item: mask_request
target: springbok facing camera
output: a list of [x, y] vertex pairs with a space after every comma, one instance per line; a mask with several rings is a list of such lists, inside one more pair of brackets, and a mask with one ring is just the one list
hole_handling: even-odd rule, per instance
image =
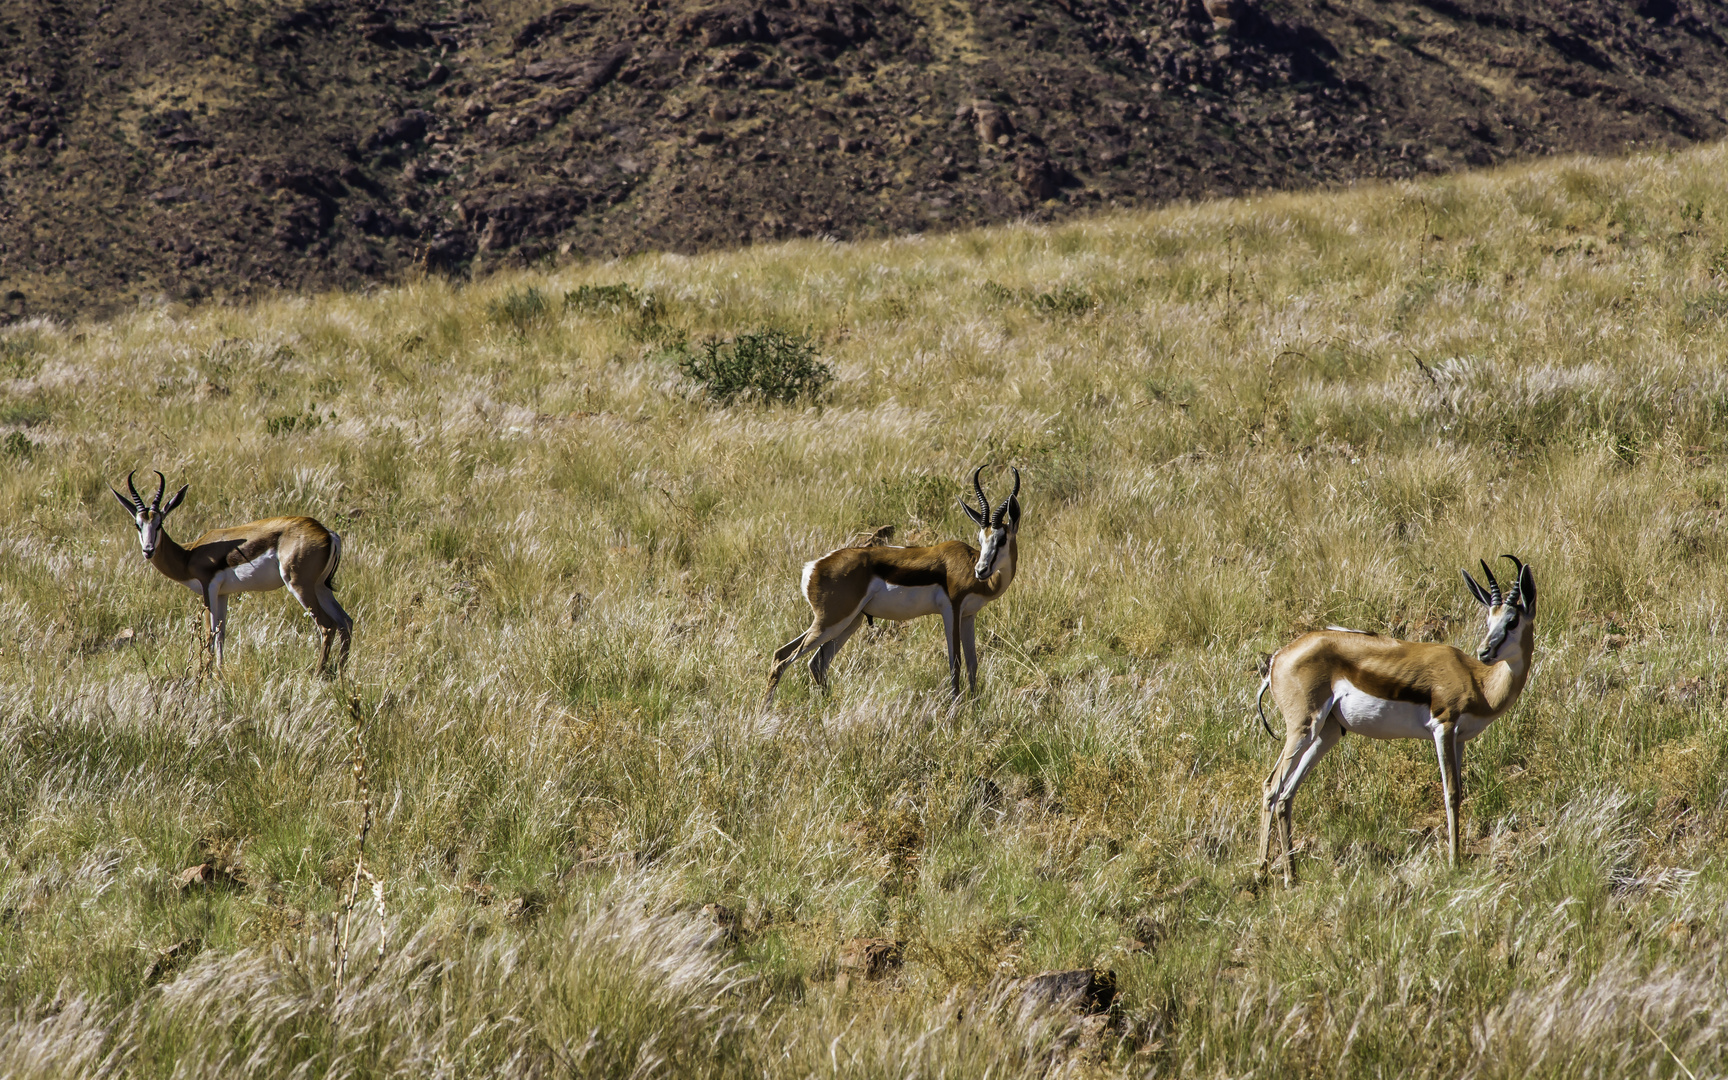
[[976, 692], [975, 618], [978, 611], [1008, 590], [1016, 571], [1020, 476], [1014, 468], [1012, 493], [993, 513], [979, 481], [982, 466], [971, 476], [979, 509], [960, 503], [979, 529], [980, 551], [956, 540], [927, 547], [868, 546], [839, 548], [804, 565], [801, 585], [814, 614], [810, 628], [777, 650], [765, 700], [771, 702], [784, 670], [810, 652], [809, 668], [818, 686], [827, 687], [826, 672], [840, 649], [866, 618], [902, 621], [938, 614], [943, 618], [953, 694], [960, 697], [960, 657], [963, 652], [969, 687]]
[[166, 516], [180, 504], [189, 487], [183, 486], [163, 507], [165, 477], [158, 471], [159, 488], [149, 505], [138, 495], [131, 472], [127, 477], [131, 499], [110, 488], [134, 521], [144, 558], [168, 578], [181, 583], [198, 595], [208, 611], [206, 650], [213, 650], [217, 666], [222, 662], [228, 596], [236, 593], [270, 591], [286, 586], [323, 631], [319, 670], [327, 670], [332, 640], [339, 634], [342, 642], [337, 670], [344, 668], [350, 651], [352, 620], [333, 597], [333, 579], [341, 560], [342, 539], [310, 517], [269, 518], [201, 534], [189, 549], [181, 547], [162, 529]]
[[1459, 854], [1459, 812], [1462, 795], [1462, 746], [1510, 709], [1526, 684], [1534, 652], [1533, 620], [1537, 594], [1532, 570], [1514, 556], [1505, 555], [1518, 570], [1511, 592], [1504, 598], [1488, 564], [1481, 563], [1490, 587], [1486, 591], [1466, 572], [1462, 573], [1472, 593], [1485, 610], [1486, 632], [1474, 658], [1448, 644], [1414, 643], [1336, 627], [1304, 635], [1272, 656], [1256, 706], [1269, 688], [1285, 720], [1286, 736], [1281, 754], [1263, 785], [1260, 872], [1270, 871], [1272, 820], [1279, 819], [1286, 886], [1291, 884], [1291, 800], [1308, 772], [1348, 731], [1375, 739], [1432, 739], [1438, 755], [1447, 820], [1450, 865], [1456, 866]]

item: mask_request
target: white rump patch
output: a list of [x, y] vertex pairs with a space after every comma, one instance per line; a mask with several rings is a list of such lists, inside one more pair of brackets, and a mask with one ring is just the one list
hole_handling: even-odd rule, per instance
[[1367, 631], [1336, 625], [1327, 625], [1324, 629], [1331, 631], [1358, 634], [1368, 636], [1378, 636], [1375, 632]]

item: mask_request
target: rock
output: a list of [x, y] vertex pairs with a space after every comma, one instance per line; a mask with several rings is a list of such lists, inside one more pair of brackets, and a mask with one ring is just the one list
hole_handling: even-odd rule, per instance
[[231, 872], [231, 868], [211, 862], [205, 862], [185, 869], [178, 876], [178, 888], [185, 889], [195, 886], [235, 888], [243, 883]]
[[533, 44], [549, 34], [578, 19], [590, 9], [587, 4], [572, 4], [555, 8], [546, 14], [531, 20], [514, 36], [512, 44], [517, 51]]
[[1013, 125], [1008, 115], [1001, 107], [989, 102], [974, 102], [972, 106], [972, 116], [977, 134], [981, 142], [988, 145], [1001, 145], [1001, 140], [1012, 137]]
[[154, 985], [178, 968], [185, 960], [197, 954], [204, 946], [201, 938], [187, 938], [159, 952], [146, 969], [142, 981], [145, 987]]
[[558, 58], [530, 63], [523, 70], [524, 76], [536, 82], [545, 82], [573, 87], [585, 93], [591, 93], [603, 86], [613, 78], [633, 50], [628, 44], [621, 44], [585, 58]]
[[1067, 172], [1043, 156], [1028, 156], [1019, 161], [1016, 172], [1016, 180], [1028, 196], [1037, 202], [1056, 197]]
[[1117, 994], [1115, 971], [1088, 968], [1044, 973], [1023, 980], [1018, 987], [1021, 1003], [1019, 1011], [1022, 1023], [1041, 1011], [1064, 1009], [1085, 1015], [1095, 1015], [1108, 1011]]
[[743, 922], [735, 910], [717, 903], [709, 903], [700, 910], [703, 918], [715, 927], [723, 941], [728, 944], [736, 943], [740, 936]]
[[904, 960], [903, 944], [896, 941], [872, 938], [855, 938], [846, 943], [840, 952], [839, 967], [842, 972], [858, 975], [871, 980], [879, 979], [892, 970], [900, 967]]
[[368, 142], [371, 147], [376, 148], [414, 142], [423, 138], [426, 133], [429, 121], [433, 119], [432, 114], [421, 110], [411, 110], [403, 115], [387, 122], [378, 129]]
[[1227, 32], [1232, 30], [1250, 14], [1248, 3], [1244, 0], [1203, 0], [1204, 9], [1218, 30]]

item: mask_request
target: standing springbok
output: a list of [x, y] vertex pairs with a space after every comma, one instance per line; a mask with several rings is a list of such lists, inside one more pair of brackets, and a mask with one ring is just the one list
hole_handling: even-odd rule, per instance
[[867, 617], [901, 622], [938, 613], [943, 618], [953, 694], [960, 697], [960, 658], [963, 652], [969, 687], [976, 693], [975, 617], [980, 609], [1006, 592], [1016, 574], [1020, 476], [1013, 468], [1013, 492], [993, 513], [979, 481], [982, 466], [971, 476], [979, 508], [975, 510], [963, 500], [960, 505], [979, 528], [980, 551], [956, 540], [927, 547], [868, 546], [839, 548], [804, 565], [801, 586], [814, 614], [810, 629], [777, 649], [765, 699], [770, 703], [785, 669], [810, 652], [809, 668], [818, 686], [827, 687], [826, 673], [838, 652]]
[[1272, 656], [1257, 702], [1257, 711], [1268, 687], [1285, 720], [1286, 736], [1281, 754], [1263, 785], [1261, 832], [1261, 874], [1270, 870], [1273, 819], [1280, 823], [1285, 883], [1291, 885], [1291, 800], [1309, 771], [1348, 731], [1375, 739], [1432, 739], [1438, 755], [1447, 822], [1450, 866], [1458, 864], [1463, 745], [1512, 708], [1529, 676], [1534, 646], [1533, 623], [1537, 593], [1532, 571], [1514, 556], [1505, 555], [1516, 567], [1517, 578], [1505, 598], [1486, 561], [1481, 563], [1490, 587], [1486, 591], [1466, 572], [1462, 573], [1473, 595], [1485, 610], [1486, 632], [1474, 658], [1448, 644], [1418, 643], [1335, 627], [1304, 635]]
[[236, 593], [270, 591], [286, 586], [323, 631], [319, 670], [327, 670], [332, 640], [340, 634], [339, 672], [345, 666], [350, 650], [352, 620], [332, 595], [333, 579], [341, 560], [342, 539], [310, 517], [269, 518], [201, 534], [190, 548], [183, 548], [164, 532], [165, 519], [182, 501], [190, 485], [181, 487], [163, 507], [166, 478], [158, 471], [159, 485], [153, 500], [147, 505], [137, 491], [130, 472], [127, 478], [131, 499], [110, 488], [134, 521], [144, 558], [168, 578], [181, 583], [197, 594], [207, 610], [206, 650], [213, 651], [217, 666], [222, 663], [228, 595]]

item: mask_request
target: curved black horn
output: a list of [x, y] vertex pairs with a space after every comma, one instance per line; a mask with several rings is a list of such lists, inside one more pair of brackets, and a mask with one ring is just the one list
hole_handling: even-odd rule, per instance
[[129, 473], [127, 479], [129, 491], [130, 491], [137, 510], [143, 510], [146, 504], [136, 489], [133, 478], [135, 474], [135, 470]]
[[1017, 496], [1020, 485], [1020, 478], [1017, 468], [1010, 466], [1014, 481], [1011, 493], [996, 510], [991, 520], [993, 528], [1000, 525], [1010, 505]]
[[1521, 598], [1523, 563], [1515, 556], [1508, 554], [1500, 556], [1515, 563], [1514, 583], [1507, 597], [1507, 603], [1515, 606], [1519, 604]]
[[1500, 606], [1503, 602], [1503, 597], [1497, 581], [1485, 559], [1480, 561], [1490, 588], [1490, 606]]
[[159, 479], [159, 486], [151, 505], [152, 510], [159, 510], [162, 498], [165, 491], [166, 481], [164, 475], [158, 471], [155, 472]]
[[981, 516], [988, 521], [991, 512], [989, 504], [979, 480], [982, 469], [982, 465], [974, 470], [972, 480], [980, 508]]

